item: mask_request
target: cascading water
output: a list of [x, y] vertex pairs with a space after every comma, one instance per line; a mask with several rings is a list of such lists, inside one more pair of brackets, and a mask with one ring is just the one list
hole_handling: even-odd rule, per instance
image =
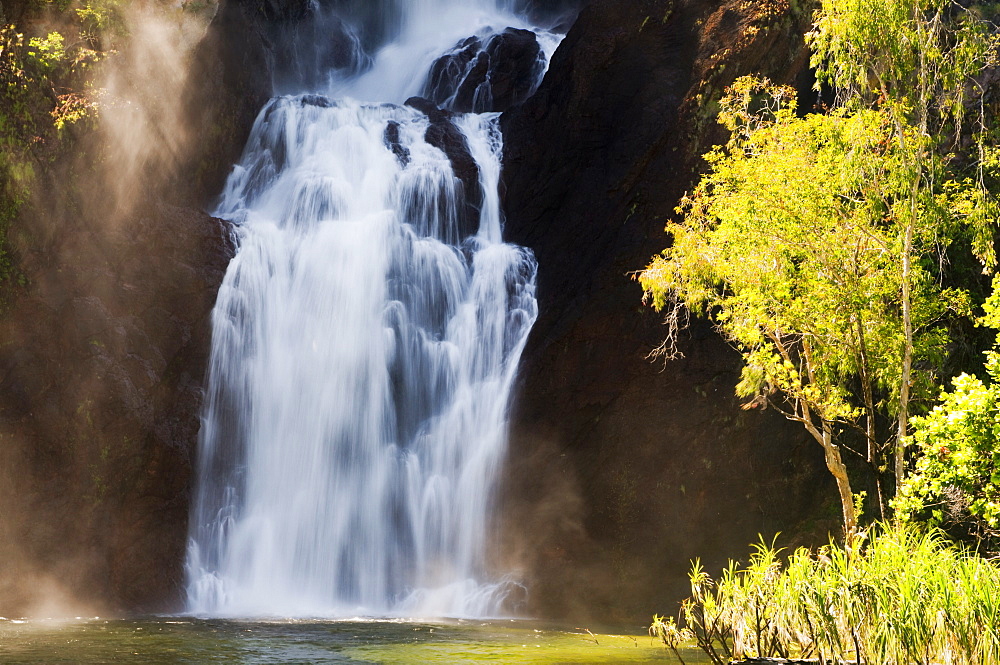
[[[364, 615], [482, 616], [499, 614], [508, 583], [486, 575], [484, 547], [492, 491], [505, 448], [505, 413], [518, 358], [536, 314], [534, 259], [527, 250], [502, 243], [498, 196], [500, 139], [496, 113], [445, 118], [479, 169], [474, 182], [456, 176], [453, 158], [427, 141], [433, 119], [399, 101], [422, 90], [432, 63], [471, 33], [493, 35], [508, 27], [529, 27], [492, 0], [406, 0], [393, 12], [377, 13], [378, 31], [357, 16], [335, 16], [354, 54], [308, 80], [313, 91], [273, 98], [258, 117], [242, 159], [230, 177], [216, 214], [234, 222], [241, 246], [226, 275], [213, 316], [213, 339], [187, 566], [189, 611], [201, 615], [322, 617]], [[539, 30], [543, 52], [550, 54], [559, 39]], [[366, 38], [379, 48], [366, 55]]]

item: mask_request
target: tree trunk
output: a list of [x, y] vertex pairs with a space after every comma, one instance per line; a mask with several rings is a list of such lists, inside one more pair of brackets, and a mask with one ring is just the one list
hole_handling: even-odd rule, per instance
[[[810, 420], [803, 420], [806, 429], [823, 447], [826, 462], [828, 469], [834, 477], [836, 481], [844, 519], [845, 541], [849, 546], [857, 530], [857, 517], [854, 507], [853, 495], [846, 467], [843, 463], [839, 448], [832, 440], [832, 429], [830, 423], [823, 421], [818, 429]], [[809, 418], [808, 410], [803, 409], [805, 418]]]
[[898, 429], [895, 450], [895, 486], [893, 494], [897, 495], [902, 484], [904, 472], [904, 439], [907, 433], [908, 419], [908, 404], [910, 391], [913, 345], [913, 334], [911, 314], [910, 276], [911, 270], [912, 236], [918, 213], [917, 200], [920, 174], [914, 184], [911, 203], [912, 209], [912, 217], [905, 229], [902, 262], [902, 309], [904, 332], [904, 343], [899, 398], [899, 408]]
[[857, 530], [857, 516], [855, 512], [853, 496], [846, 467], [842, 460], [839, 448], [833, 441], [829, 425], [824, 422], [822, 434], [826, 465], [836, 480], [844, 519], [845, 541], [849, 546]]

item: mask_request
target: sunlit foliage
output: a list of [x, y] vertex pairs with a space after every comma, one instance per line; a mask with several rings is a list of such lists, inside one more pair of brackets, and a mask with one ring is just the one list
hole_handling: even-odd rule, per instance
[[[971, 536], [986, 548], [995, 549], [1000, 545], [1000, 354], [996, 349], [987, 353], [988, 383], [966, 373], [952, 379], [952, 391], [943, 391], [940, 404], [925, 416], [914, 418], [912, 440], [918, 454], [913, 471], [906, 480], [894, 506], [903, 520], [918, 520], [955, 531], [961, 537]], [[984, 322], [994, 328], [1000, 327], [1000, 285], [995, 281], [994, 294], [986, 304]]]
[[992, 665], [1000, 662], [1000, 597], [996, 593], [1000, 580], [1000, 570], [996, 563], [954, 548], [939, 533], [923, 533], [911, 528], [891, 528], [868, 539], [863, 534], [846, 547], [832, 544], [815, 553], [801, 547], [787, 558], [771, 544], [757, 543], [746, 566], [732, 561], [717, 580], [710, 578], [696, 561], [690, 574], [692, 594], [682, 605], [681, 620], [713, 663], [722, 664], [732, 659], [779, 657], [819, 658], [819, 662], [860, 662], [887, 665], [934, 662], [952, 665]]
[[710, 170], [678, 209], [680, 220], [666, 226], [674, 243], [639, 276], [651, 304], [668, 314], [667, 356], [676, 352], [677, 329], [691, 312], [710, 317], [744, 357], [745, 367], [737, 391], [752, 406], [769, 404], [799, 423], [823, 446], [828, 468], [837, 480], [847, 535], [856, 528], [855, 503], [842, 451], [849, 446], [872, 467], [880, 512], [903, 476], [903, 447], [913, 400], [933, 396], [948, 339], [943, 321], [972, 314], [967, 292], [941, 287], [942, 255], [954, 239], [967, 238], [985, 267], [993, 266], [992, 237], [997, 208], [989, 185], [993, 150], [981, 103], [976, 113], [976, 75], [992, 59], [995, 42], [977, 15], [940, 0], [823, 1], [810, 40], [820, 81], [834, 86], [838, 101], [830, 112], [798, 116], [791, 91], [756, 79], [738, 79], [723, 102], [720, 119], [732, 133], [728, 143], [705, 156]]

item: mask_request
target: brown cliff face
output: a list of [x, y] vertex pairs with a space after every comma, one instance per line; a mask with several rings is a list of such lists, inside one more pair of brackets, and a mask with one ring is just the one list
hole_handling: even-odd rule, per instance
[[43, 252], [28, 252], [21, 264], [30, 284], [13, 299], [0, 325], [0, 422], [3, 480], [0, 486], [0, 555], [6, 563], [0, 574], [0, 612], [6, 615], [76, 611], [162, 611], [176, 608], [182, 580], [193, 447], [197, 437], [202, 378], [207, 360], [210, 309], [234, 247], [225, 223], [189, 209], [152, 204], [144, 212], [124, 220], [116, 232], [103, 233], [72, 232], [72, 247], [60, 242]]
[[504, 115], [507, 238], [533, 249], [539, 262], [540, 317], [526, 349], [514, 417], [501, 542], [496, 547], [524, 567], [529, 583], [529, 611], [547, 616], [646, 621], [653, 612], [672, 613], [687, 591], [689, 560], [699, 556], [711, 569], [729, 557], [742, 557], [759, 533], [795, 530], [803, 520], [824, 512], [830, 495], [819, 449], [794, 425], [771, 413], [741, 410], [734, 394], [740, 358], [703, 321], [694, 321], [681, 342], [685, 358], [664, 363], [646, 358], [664, 334], [658, 315], [641, 304], [641, 290], [629, 276], [669, 243], [661, 228], [701, 167], [698, 155], [725, 138], [714, 122], [714, 105], [725, 86], [742, 74], [759, 73], [790, 83], [805, 70], [807, 55], [801, 38], [809, 18], [784, 1], [595, 0], [583, 11], [554, 58], [544, 83], [532, 99]]
[[[194, 456], [210, 340], [210, 313], [235, 245], [228, 224], [190, 206], [199, 206], [218, 190], [232, 160], [238, 155], [259, 106], [269, 96], [271, 77], [265, 26], [285, 3], [274, 0], [267, 6], [228, 0], [192, 59], [196, 64], [179, 118], [196, 139], [168, 158], [152, 146], [131, 170], [123, 165], [132, 136], [108, 127], [75, 135], [71, 148], [53, 152], [60, 159], [38, 158], [33, 200], [12, 224], [8, 240], [22, 284], [0, 283], [0, 543], [0, 615], [177, 611], [183, 604], [183, 571]], [[58, 145], [54, 132], [40, 143]], [[139, 85], [157, 85], [138, 77]]]

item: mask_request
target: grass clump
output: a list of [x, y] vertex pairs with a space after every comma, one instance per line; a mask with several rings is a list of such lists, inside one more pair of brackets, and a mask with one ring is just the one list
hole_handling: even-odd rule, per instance
[[802, 547], [784, 559], [781, 550], [763, 541], [755, 545], [746, 565], [731, 561], [717, 581], [709, 576], [696, 560], [690, 574], [692, 596], [682, 603], [680, 620], [714, 664], [749, 658], [816, 658], [821, 664], [854, 662], [875, 665], [902, 665], [906, 664], [987, 665], [1000, 662], [1000, 565], [970, 551], [954, 547], [939, 531], [923, 531], [911, 526], [876, 526], [867, 535], [862, 534], [848, 546], [832, 544], [814, 552]]

